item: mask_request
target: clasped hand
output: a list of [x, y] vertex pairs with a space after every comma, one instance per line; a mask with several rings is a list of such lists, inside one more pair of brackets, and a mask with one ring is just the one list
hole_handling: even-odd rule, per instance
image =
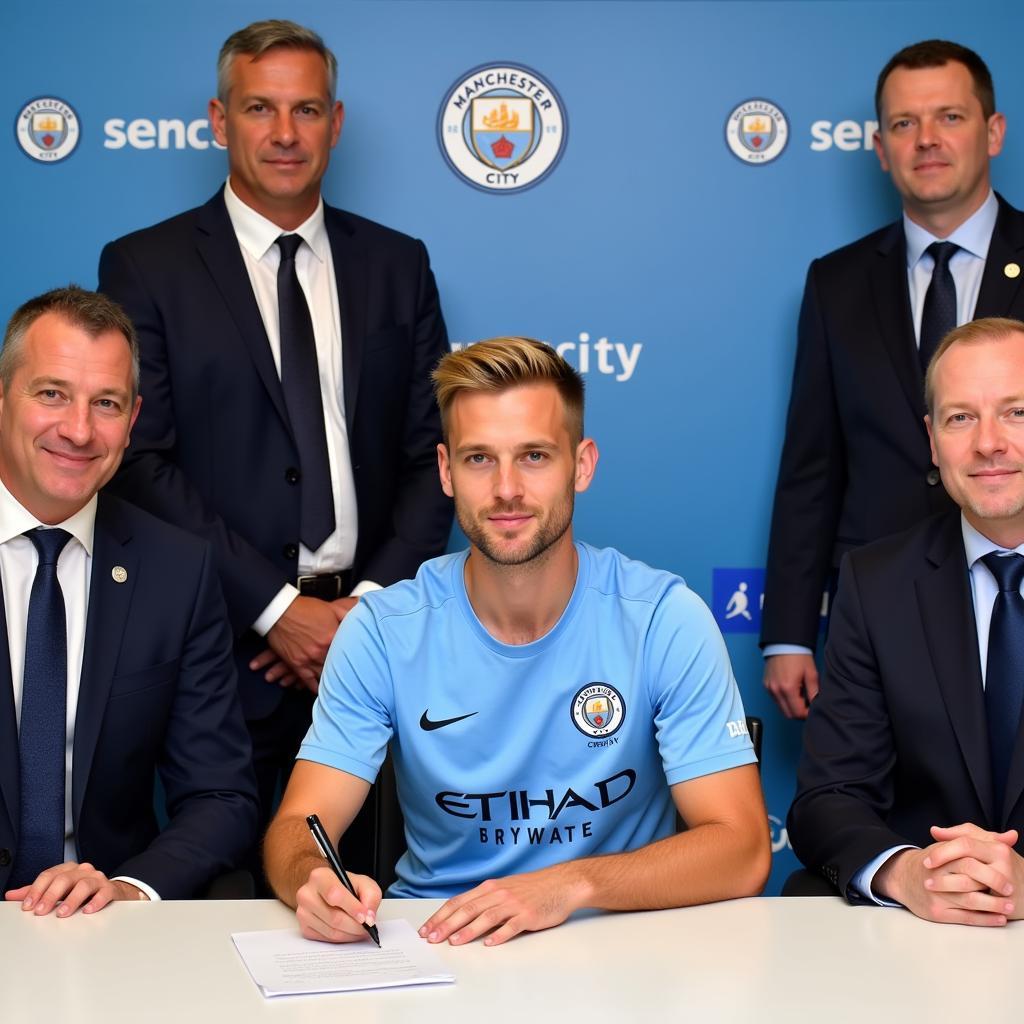
[[923, 849], [902, 851], [881, 869], [889, 875], [878, 888], [891, 895], [918, 916], [932, 921], [998, 927], [1024, 915], [1024, 904], [1017, 894], [1024, 881], [1024, 861], [1013, 848], [1019, 836], [1015, 830], [999, 833], [989, 832], [969, 822], [951, 827], [933, 826], [930, 831], [935, 843]]
[[265, 679], [283, 686], [302, 686], [316, 695], [327, 652], [340, 623], [359, 599], [354, 597], [344, 597], [329, 601], [299, 595], [265, 636], [269, 647], [250, 661], [249, 666], [253, 671], [265, 671]]

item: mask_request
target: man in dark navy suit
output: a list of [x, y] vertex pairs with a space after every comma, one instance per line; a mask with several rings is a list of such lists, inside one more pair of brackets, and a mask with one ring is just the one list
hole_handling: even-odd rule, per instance
[[[191, 897], [238, 861], [254, 837], [257, 807], [249, 745], [237, 697], [230, 631], [209, 545], [101, 491], [121, 460], [139, 410], [137, 344], [127, 315], [104, 296], [72, 287], [47, 293], [23, 305], [11, 318], [0, 354], [0, 582], [3, 617], [0, 626], [0, 886], [27, 911], [67, 916], [80, 907], [92, 913], [114, 900]], [[159, 830], [152, 802], [157, 771], [166, 794], [169, 822]]]
[[942, 342], [928, 372], [928, 434], [944, 486], [960, 509], [937, 514], [914, 528], [851, 552], [844, 561], [826, 649], [823, 686], [811, 707], [788, 833], [803, 864], [822, 873], [850, 902], [903, 906], [922, 918], [945, 923], [999, 925], [1024, 916], [1024, 744], [1021, 737], [1021, 708], [1024, 696], [1024, 330], [1020, 321], [991, 317], [959, 327]]
[[882, 69], [875, 92], [879, 124], [874, 143], [883, 170], [889, 174], [903, 204], [901, 220], [812, 263], [807, 276], [788, 417], [772, 517], [761, 638], [765, 651], [765, 685], [787, 717], [804, 718], [819, 686], [813, 653], [818, 633], [822, 595], [846, 551], [907, 527], [951, 505], [931, 461], [924, 424], [923, 369], [940, 338], [955, 326], [982, 316], [1024, 316], [1024, 216], [991, 191], [989, 163], [1001, 150], [1006, 123], [996, 109], [991, 73], [977, 54], [952, 42], [930, 40], [901, 49]]
[[417, 240], [324, 204], [319, 188], [344, 118], [335, 94], [337, 62], [318, 35], [291, 22], [266, 20], [230, 36], [220, 54], [217, 98], [209, 103], [213, 134], [228, 150], [230, 179], [206, 205], [107, 245], [100, 260], [100, 289], [125, 305], [140, 335], [144, 405], [115, 488], [130, 500], [212, 542], [234, 629], [241, 698], [253, 742], [264, 822], [307, 727], [323, 661], [338, 624], [362, 592], [413, 576], [422, 561], [443, 551], [451, 521], [450, 503], [439, 487], [433, 461], [441, 430], [428, 373], [447, 349], [447, 337], [425, 247]]

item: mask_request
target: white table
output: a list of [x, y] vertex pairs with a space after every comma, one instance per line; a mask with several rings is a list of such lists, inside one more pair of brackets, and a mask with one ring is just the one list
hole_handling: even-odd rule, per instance
[[[501, 947], [437, 947], [457, 978], [456, 984], [370, 992], [263, 999], [230, 941], [230, 932], [287, 927], [295, 922], [289, 910], [273, 901], [118, 903], [91, 917], [37, 918], [13, 905], [0, 905], [0, 1022], [58, 1024], [179, 1021], [188, 1024], [272, 1021], [344, 1024], [460, 1022], [539, 1024], [543, 1022], [724, 1021], [836, 1022], [1007, 1021], [1020, 1019], [1021, 981], [1015, 972], [1024, 962], [1024, 923], [997, 930], [931, 925], [898, 910], [848, 907], [838, 899], [762, 899], [655, 913], [583, 916], [547, 932], [524, 935]], [[436, 904], [432, 901], [385, 901], [380, 917], [406, 917], [418, 927]]]

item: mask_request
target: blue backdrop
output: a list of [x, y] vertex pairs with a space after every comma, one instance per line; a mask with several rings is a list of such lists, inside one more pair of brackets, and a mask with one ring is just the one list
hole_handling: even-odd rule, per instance
[[[870, 148], [874, 76], [893, 51], [910, 42], [939, 35], [976, 48], [990, 64], [1010, 131], [995, 168], [995, 186], [1019, 206], [1024, 202], [1024, 116], [1018, 117], [1024, 81], [1018, 46], [1024, 15], [1018, 5], [903, 2], [379, 2], [296, 0], [283, 7], [238, 0], [150, 5], [113, 0], [39, 5], [11, 0], [0, 37], [0, 93], [10, 133], [0, 151], [7, 253], [0, 283], [0, 315], [4, 320], [25, 297], [70, 280], [92, 287], [102, 243], [204, 201], [225, 179], [225, 154], [212, 146], [205, 119], [219, 46], [231, 31], [257, 18], [285, 15], [318, 29], [339, 57], [347, 120], [324, 187], [330, 201], [425, 239], [430, 250], [452, 339], [460, 343], [504, 332], [532, 335], [560, 345], [577, 366], [587, 351], [588, 429], [602, 449], [598, 481], [577, 507], [578, 535], [682, 574], [722, 621], [748, 711], [765, 719], [764, 779], [776, 851], [771, 893], [795, 864], [783, 830], [802, 727], [784, 721], [762, 689], [755, 631], [757, 615], [770, 509], [792, 365], [798, 304], [808, 260], [895, 218], [899, 205]], [[480, 64], [525, 64], [557, 89], [569, 127], [562, 158], [546, 178], [528, 190], [501, 195], [471, 187], [445, 162], [438, 138], [438, 112], [451, 85]], [[81, 138], [69, 158], [47, 164], [27, 157], [16, 140], [15, 119], [29, 100], [57, 96], [78, 114]], [[788, 119], [788, 143], [778, 159], [756, 165], [736, 159], [726, 143], [726, 118], [752, 97], [770, 101]], [[737, 590], [749, 597], [750, 620], [735, 611]]]

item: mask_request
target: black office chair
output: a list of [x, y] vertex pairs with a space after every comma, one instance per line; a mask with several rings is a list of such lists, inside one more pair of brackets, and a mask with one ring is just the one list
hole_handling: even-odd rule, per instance
[[753, 716], [747, 716], [746, 719], [747, 730], [757, 759], [757, 766], [759, 774], [761, 773], [762, 743], [763, 737], [763, 722], [759, 717]]
[[239, 869], [218, 876], [211, 881], [200, 898], [208, 900], [227, 900], [256, 899], [255, 884], [251, 871]]
[[372, 876], [384, 890], [396, 879], [395, 868], [397, 861], [406, 848], [404, 829], [404, 821], [398, 801], [393, 762], [389, 752], [381, 767], [378, 777], [361, 809], [345, 833], [339, 845], [339, 853], [346, 870]]
[[380, 769], [378, 777], [361, 809], [342, 839], [339, 852], [347, 870], [371, 875], [384, 891], [396, 879], [395, 864], [406, 848], [403, 817], [398, 801], [393, 762], [389, 751]]
[[826, 896], [837, 897], [841, 895], [836, 887], [821, 875], [801, 867], [790, 874], [783, 885], [780, 895], [784, 897], [813, 897]]

